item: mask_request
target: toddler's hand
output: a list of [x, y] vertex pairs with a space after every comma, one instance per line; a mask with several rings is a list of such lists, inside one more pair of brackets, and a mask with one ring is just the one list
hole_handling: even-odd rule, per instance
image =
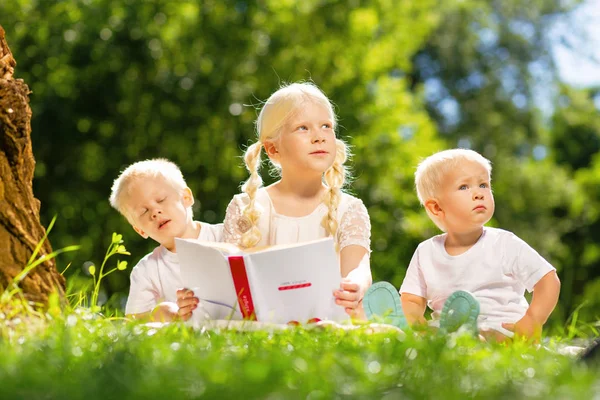
[[510, 331], [514, 332], [516, 337], [523, 337], [537, 342], [540, 340], [542, 331], [542, 324], [537, 321], [527, 313], [520, 320], [515, 323], [502, 323], [502, 327]]
[[360, 315], [364, 313], [360, 303], [362, 297], [360, 285], [351, 281], [348, 279], [344, 278], [340, 285], [340, 289], [334, 290], [333, 294], [336, 300], [336, 304], [337, 304], [345, 308], [346, 313], [352, 317], [356, 318], [360, 318]]
[[193, 291], [187, 288], [183, 288], [176, 291], [177, 296], [178, 314], [181, 320], [186, 321], [192, 316], [192, 312], [198, 307], [199, 299], [195, 296]]

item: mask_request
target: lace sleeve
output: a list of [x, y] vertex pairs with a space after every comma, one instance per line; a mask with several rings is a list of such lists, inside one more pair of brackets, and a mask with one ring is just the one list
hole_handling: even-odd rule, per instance
[[223, 240], [224, 242], [239, 245], [241, 237], [243, 232], [239, 228], [239, 222], [242, 215], [242, 209], [235, 196], [230, 202], [227, 208], [224, 223]]
[[338, 238], [340, 245], [340, 250], [349, 245], [358, 245], [364, 247], [370, 253], [370, 246], [371, 228], [370, 219], [366, 208], [360, 199], [354, 199], [354, 200], [345, 213], [342, 215], [338, 233]]

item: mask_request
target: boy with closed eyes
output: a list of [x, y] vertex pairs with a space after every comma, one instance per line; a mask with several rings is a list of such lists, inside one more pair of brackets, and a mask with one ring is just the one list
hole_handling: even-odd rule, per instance
[[223, 224], [213, 225], [193, 220], [192, 207], [194, 200], [193, 194], [187, 185], [179, 168], [173, 163], [165, 159], [153, 159], [134, 163], [126, 168], [114, 182], [110, 199], [110, 204], [125, 217], [136, 232], [144, 238], [151, 238], [160, 244], [155, 250], [141, 259], [133, 269], [130, 277], [131, 285], [126, 307], [126, 315], [134, 319], [141, 319], [153, 321], [169, 321], [179, 318], [176, 291], [184, 286], [181, 281], [180, 268], [175, 246], [175, 238], [191, 238], [203, 241], [221, 242], [223, 237]]

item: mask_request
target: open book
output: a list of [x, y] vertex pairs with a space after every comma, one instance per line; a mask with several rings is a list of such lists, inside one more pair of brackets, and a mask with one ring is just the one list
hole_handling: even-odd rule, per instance
[[205, 318], [216, 319], [243, 319], [285, 324], [293, 321], [303, 324], [315, 319], [340, 321], [349, 319], [343, 308], [335, 303], [333, 292], [340, 284], [341, 279], [338, 256], [335, 251], [333, 239], [327, 238], [316, 241], [286, 246], [276, 246], [250, 252], [243, 251], [235, 246], [223, 243], [202, 242], [194, 239], [176, 239], [176, 246], [180, 264], [182, 281], [185, 287], [191, 288], [200, 300], [201, 306], [193, 312], [192, 322]]

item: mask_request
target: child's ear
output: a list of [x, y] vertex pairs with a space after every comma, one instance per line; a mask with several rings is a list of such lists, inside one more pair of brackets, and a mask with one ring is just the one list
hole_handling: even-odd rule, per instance
[[133, 229], [141, 236], [145, 239], [147, 239], [149, 236], [141, 229], [135, 226], [133, 226]]
[[187, 187], [183, 189], [182, 195], [182, 199], [186, 208], [192, 206], [194, 203], [194, 197], [192, 192], [190, 188], [188, 187]]
[[265, 151], [269, 158], [275, 158], [275, 160], [278, 156], [278, 151], [274, 143], [270, 141], [265, 141], [264, 144]]
[[431, 199], [426, 200], [424, 204], [424, 206], [430, 214], [436, 217], [441, 218], [444, 216], [444, 212], [441, 207], [438, 200], [434, 198], [429, 198]]

